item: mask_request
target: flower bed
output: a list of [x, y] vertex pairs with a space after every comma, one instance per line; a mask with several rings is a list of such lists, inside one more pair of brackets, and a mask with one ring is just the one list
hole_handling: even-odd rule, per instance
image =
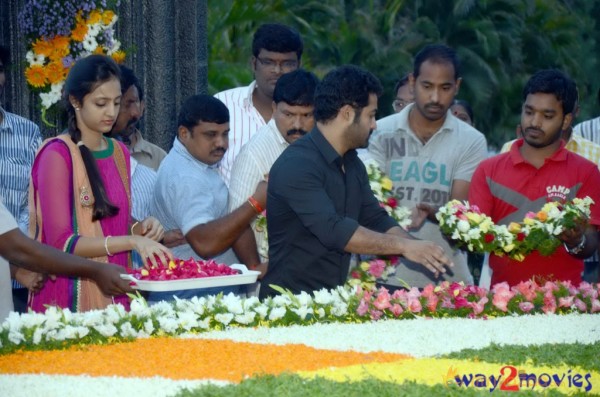
[[[251, 298], [243, 300], [231, 296], [203, 298], [147, 307], [142, 299], [133, 300], [129, 314], [119, 306], [80, 315], [50, 308], [46, 314], [13, 315], [4, 323], [0, 337], [3, 353], [0, 357], [0, 388], [15, 396], [58, 395], [173, 395], [182, 387], [197, 387], [210, 383], [222, 386], [261, 374], [274, 376], [282, 382], [294, 382], [281, 373], [286, 371], [309, 382], [340, 382], [370, 379], [401, 384], [411, 381], [427, 387], [470, 388], [476, 390], [479, 386], [459, 384], [466, 375], [480, 373], [497, 375], [507, 363], [476, 362], [454, 358], [440, 359], [439, 355], [470, 349], [482, 349], [492, 344], [528, 346], [550, 343], [599, 344], [598, 319], [598, 285], [585, 284], [578, 288], [565, 284], [524, 283], [512, 289], [502, 286], [491, 292], [458, 284], [444, 284], [438, 288], [427, 288], [418, 295], [416, 290], [393, 294], [386, 291], [368, 292], [348, 288], [298, 295], [286, 294], [264, 302]], [[532, 388], [539, 391], [551, 388], [570, 393], [600, 386], [600, 365], [583, 368], [570, 364], [538, 365], [528, 363], [517, 369], [540, 375], [553, 373], [571, 375], [570, 382]], [[534, 305], [529, 312], [538, 314], [521, 316], [523, 301]], [[572, 379], [575, 374], [582, 374], [582, 385]], [[444, 395], [437, 389], [427, 394]], [[476, 315], [478, 304], [484, 309]], [[459, 318], [476, 316], [482, 319]]]

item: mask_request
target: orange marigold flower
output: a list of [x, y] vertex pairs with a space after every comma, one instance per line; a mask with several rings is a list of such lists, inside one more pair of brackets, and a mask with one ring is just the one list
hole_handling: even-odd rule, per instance
[[124, 51], [119, 50], [119, 51], [114, 52], [111, 56], [115, 62], [119, 63], [119, 64], [124, 62], [126, 55]]
[[543, 211], [539, 211], [536, 215], [539, 221], [544, 222], [548, 219], [548, 215], [547, 213]]
[[51, 62], [46, 68], [46, 76], [51, 85], [62, 81], [66, 78], [66, 74], [67, 70], [63, 65], [61, 61], [56, 62]]
[[89, 24], [94, 24], [99, 23], [102, 19], [102, 15], [97, 10], [93, 10], [88, 17], [87, 22]]
[[36, 40], [32, 47], [33, 51], [36, 55], [42, 55], [46, 57], [48, 57], [51, 53], [53, 49], [53, 47], [52, 42], [41, 39], [37, 39], [39, 40]]
[[69, 53], [69, 48], [55, 48], [52, 52], [49, 57], [51, 61], [56, 62], [62, 61], [62, 58], [66, 57]]
[[100, 44], [99, 46], [97, 46], [95, 50], [94, 49], [93, 54], [105, 55], [103, 54], [105, 54], [104, 49]]
[[78, 23], [71, 33], [71, 38], [76, 41], [81, 42], [83, 41], [88, 31], [88, 27], [85, 23], [81, 22], [82, 23]]
[[69, 37], [57, 35], [51, 40], [52, 44], [55, 49], [68, 49], [70, 41]]
[[115, 15], [115, 13], [114, 12], [110, 10], [106, 10], [102, 15], [102, 20], [103, 24], [108, 25], [112, 20]]
[[25, 74], [27, 81], [31, 86], [36, 87], [44, 87], [47, 83], [47, 78], [45, 70], [41, 65], [33, 65], [25, 70]]

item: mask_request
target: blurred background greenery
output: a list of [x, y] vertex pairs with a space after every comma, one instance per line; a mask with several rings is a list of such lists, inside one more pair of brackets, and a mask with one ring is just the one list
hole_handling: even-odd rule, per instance
[[474, 109], [476, 127], [487, 136], [489, 144], [497, 147], [514, 136], [520, 113], [522, 87], [532, 73], [543, 68], [559, 68], [570, 74], [578, 84], [581, 101], [581, 114], [576, 122], [598, 115], [600, 110], [596, 97], [600, 84], [600, 64], [597, 56], [600, 52], [600, 0], [317, 0], [208, 0], [209, 92], [214, 93], [225, 89], [248, 84], [252, 79], [250, 65], [252, 35], [257, 27], [264, 22], [281, 22], [295, 27], [302, 35], [305, 45], [302, 66], [322, 77], [332, 67], [344, 64], [354, 64], [366, 68], [379, 77], [385, 88], [385, 94], [380, 100], [379, 118], [391, 113], [394, 83], [411, 69], [413, 55], [426, 44], [442, 42], [456, 49], [462, 64], [463, 81], [458, 98], [469, 100]]

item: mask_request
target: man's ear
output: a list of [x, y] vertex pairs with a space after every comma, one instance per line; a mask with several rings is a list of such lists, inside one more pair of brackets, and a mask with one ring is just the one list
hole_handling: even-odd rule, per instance
[[568, 113], [568, 114], [564, 116], [562, 127], [562, 129], [563, 131], [568, 129], [570, 127], [573, 120], [573, 115], [572, 113]]
[[185, 127], [183, 126], [179, 126], [178, 129], [178, 133], [177, 135], [180, 142], [184, 142], [189, 136], [190, 134], [189, 130]]
[[349, 124], [353, 123], [355, 115], [355, 110], [351, 105], [347, 104], [340, 108], [338, 115], [345, 122], [343, 123]]

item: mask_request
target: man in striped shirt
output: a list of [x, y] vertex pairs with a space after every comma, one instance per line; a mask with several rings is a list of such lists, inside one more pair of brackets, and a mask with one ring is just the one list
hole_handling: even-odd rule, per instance
[[221, 162], [220, 171], [226, 184], [229, 185], [230, 175], [234, 160], [243, 145], [263, 126], [271, 119], [273, 111], [272, 107], [273, 93], [277, 80], [284, 74], [295, 70], [299, 67], [303, 50], [303, 42], [298, 32], [290, 27], [275, 23], [261, 25], [253, 36], [251, 65], [255, 80], [248, 86], [235, 88], [220, 92], [214, 95], [228, 107], [230, 115], [230, 125], [229, 148]]
[[[586, 139], [596, 144], [596, 146], [600, 145], [600, 117], [595, 117], [597, 118], [589, 119], [577, 124], [573, 129], [573, 138]], [[584, 275], [583, 277], [585, 281], [592, 282], [598, 282], [600, 279], [599, 269], [600, 265], [599, 260], [599, 255], [597, 252], [594, 256], [585, 261]], [[600, 105], [600, 88], [597, 95], [598, 102]], [[596, 163], [600, 165], [600, 161], [596, 161]]]
[[[271, 120], [257, 132], [241, 150], [234, 162], [230, 178], [228, 209], [230, 213], [240, 207], [255, 190], [259, 182], [264, 180], [274, 162], [289, 145], [312, 130], [314, 126], [313, 110], [314, 106], [314, 92], [319, 79], [315, 75], [302, 69], [298, 69], [283, 76], [277, 82], [273, 96], [273, 115]], [[257, 230], [256, 220], [252, 222], [252, 226], [262, 263], [268, 260], [268, 248], [264, 230]]]
[[[39, 127], [31, 121], [12, 113], [8, 112], [0, 105], [0, 193], [8, 210], [17, 221], [18, 226], [24, 233], [28, 235], [28, 190], [31, 170], [36, 152], [41, 143], [41, 136]], [[15, 282], [13, 286], [13, 296], [16, 311], [24, 311], [26, 307], [27, 289]], [[5, 70], [9, 63], [9, 53], [7, 47], [0, 47], [0, 94], [3, 93], [6, 76]]]

